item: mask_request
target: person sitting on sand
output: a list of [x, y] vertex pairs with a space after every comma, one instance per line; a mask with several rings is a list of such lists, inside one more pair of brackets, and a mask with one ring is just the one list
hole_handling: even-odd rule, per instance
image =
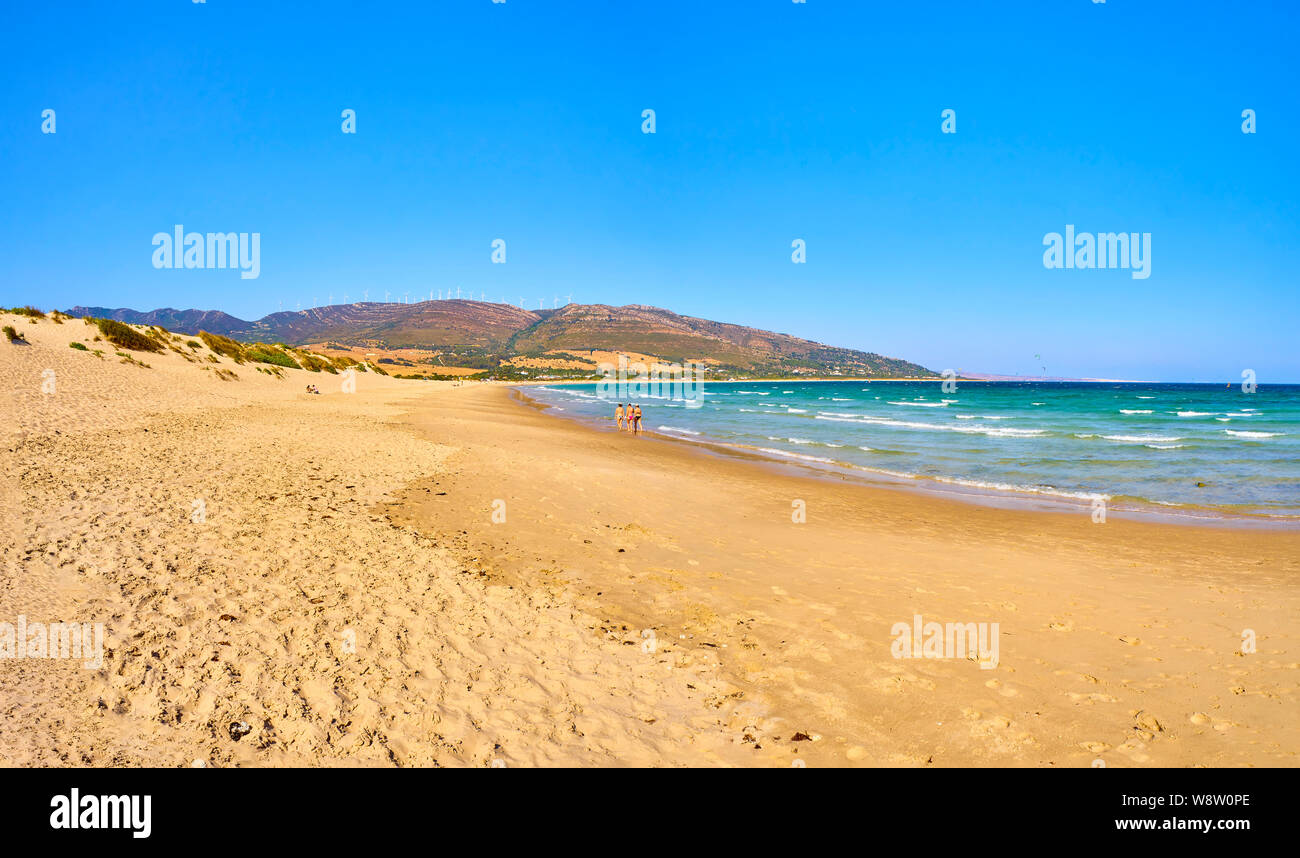
[[623, 428], [623, 421], [624, 417], [623, 404], [619, 403], [616, 408], [615, 417], [618, 429], [621, 431]]

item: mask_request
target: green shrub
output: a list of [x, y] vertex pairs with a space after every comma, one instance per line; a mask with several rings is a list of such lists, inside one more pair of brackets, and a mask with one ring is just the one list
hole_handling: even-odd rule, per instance
[[11, 343], [25, 342], [23, 335], [19, 333], [10, 325], [3, 326], [3, 332], [7, 338]]
[[114, 320], [101, 318], [94, 320], [101, 334], [107, 341], [118, 347], [137, 351], [152, 352], [161, 352], [163, 347], [153, 338], [137, 330], [129, 325]]
[[332, 364], [323, 358], [312, 353], [299, 350], [296, 353], [302, 368], [314, 372], [319, 372], [323, 370], [333, 373], [336, 372]]
[[88, 351], [87, 346], [80, 342], [74, 341], [69, 343], [69, 347], [78, 350], [84, 351]]
[[248, 347], [245, 351], [245, 357], [249, 360], [256, 362], [270, 364], [283, 367], [297, 369], [298, 365], [291, 356], [273, 347], [259, 343]]
[[245, 349], [240, 343], [223, 336], [200, 330], [199, 336], [202, 341], [214, 353], [229, 357], [237, 363], [243, 363], [245, 359]]
[[9, 312], [19, 315], [29, 316], [35, 318], [45, 318], [46, 314], [37, 308], [28, 305], [28, 306], [12, 308]]

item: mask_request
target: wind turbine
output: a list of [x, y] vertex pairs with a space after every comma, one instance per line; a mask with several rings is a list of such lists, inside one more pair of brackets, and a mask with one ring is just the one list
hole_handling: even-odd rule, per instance
[[387, 302], [389, 301], [390, 292], [387, 290], [385, 290], [384, 296], [384, 301]]
[[329, 293], [327, 301], [327, 303], [332, 305], [332, 302], [333, 298], [332, 293]]
[[409, 291], [405, 293], [404, 294], [404, 303], [409, 304]]
[[558, 296], [553, 296], [553, 309], [557, 308], [558, 306]]
[[349, 303], [347, 293], [344, 293], [343, 298], [344, 304]]
[[519, 300], [519, 302], [521, 309], [525, 309], [524, 304], [525, 299], [522, 295]]
[[368, 299], [368, 290], [363, 290], [363, 301]]
[[461, 289], [458, 285], [457, 287], [456, 294], [457, 299], [459, 300], [461, 296]]
[[571, 292], [570, 294], [566, 296], [566, 306], [568, 303], [572, 303], [571, 301], [572, 297]]

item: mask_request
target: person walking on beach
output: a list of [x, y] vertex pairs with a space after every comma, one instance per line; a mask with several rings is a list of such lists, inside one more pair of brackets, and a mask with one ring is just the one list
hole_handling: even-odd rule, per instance
[[616, 408], [615, 416], [618, 428], [621, 432], [623, 428], [624, 413], [623, 404], [619, 403]]
[[634, 432], [639, 434], [642, 430], [641, 424], [642, 418], [641, 409], [639, 405], [635, 405], [635, 425]]

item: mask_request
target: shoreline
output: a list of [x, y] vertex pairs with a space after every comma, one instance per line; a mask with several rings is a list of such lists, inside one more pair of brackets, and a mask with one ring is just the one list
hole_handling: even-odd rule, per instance
[[[716, 455], [736, 458], [780, 469], [792, 469], [830, 479], [839, 478], [886, 490], [907, 491], [933, 496], [955, 498], [969, 504], [1091, 517], [1091, 500], [1074, 493], [1034, 492], [1019, 488], [1002, 488], [991, 485], [972, 485], [960, 478], [897, 473], [840, 462], [804, 460], [793, 454], [727, 443], [702, 435], [699, 441], [668, 433], [645, 429], [641, 435], [708, 450]], [[1206, 527], [1264, 531], [1300, 532], [1300, 517], [1264, 514], [1226, 513], [1212, 508], [1183, 505], [1167, 509], [1157, 502], [1136, 498], [1116, 501], [1107, 499], [1106, 513], [1108, 517], [1189, 527]], [[556, 416], [594, 431], [613, 431], [600, 419], [566, 414]], [[530, 406], [542, 411], [553, 411], [555, 406], [529, 396], [518, 385], [508, 387]]]

